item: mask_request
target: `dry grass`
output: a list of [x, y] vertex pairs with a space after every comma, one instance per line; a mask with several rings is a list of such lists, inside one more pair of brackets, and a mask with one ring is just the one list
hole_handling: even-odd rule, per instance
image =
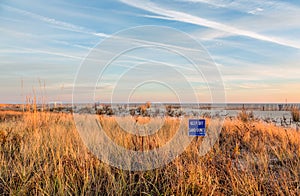
[[242, 121], [245, 122], [247, 122], [254, 119], [254, 116], [252, 111], [248, 112], [247, 110], [243, 109], [240, 113], [239, 111], [237, 118]]
[[[17, 118], [6, 118], [0, 122], [0, 194], [25, 195], [43, 194], [48, 195], [81, 195], [90, 194], [113, 195], [237, 195], [300, 195], [300, 132], [285, 129], [254, 121], [226, 120], [219, 140], [211, 151], [203, 157], [198, 156], [197, 146], [202, 142], [194, 140], [185, 152], [165, 167], [145, 172], [130, 172], [117, 169], [103, 163], [93, 156], [83, 145], [77, 132], [71, 115], [67, 114], [43, 113], [7, 113], [1, 112], [0, 116], [11, 114]], [[116, 138], [116, 142], [129, 148], [142, 149], [150, 149], [160, 146], [171, 137], [177, 125], [177, 120], [167, 119], [161, 132], [151, 138], [134, 137], [128, 135], [116, 136], [116, 122], [110, 117], [102, 117], [100, 121], [112, 138]], [[143, 138], [146, 142], [142, 143]]]
[[297, 108], [295, 107], [291, 109], [291, 113], [293, 121], [295, 122], [299, 122], [300, 120], [300, 110]]

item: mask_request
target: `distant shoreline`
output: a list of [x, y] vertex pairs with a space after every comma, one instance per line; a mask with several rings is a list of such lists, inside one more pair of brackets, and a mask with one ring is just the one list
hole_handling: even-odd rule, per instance
[[[264, 104], [268, 105], [273, 104], [280, 104], [287, 105], [296, 104], [300, 104], [300, 102], [259, 102], [230, 102], [220, 103], [198, 102], [200, 103], [192, 102], [182, 102], [184, 103], [176, 102], [149, 102], [152, 104], [180, 104], [184, 105], [191, 104], [199, 104], [203, 105], [208, 104], [219, 105], [217, 104], [228, 105], [237, 105], [241, 104], [250, 105], [259, 105]], [[77, 105], [77, 104], [81, 105], [82, 104], [93, 104], [97, 103], [104, 104], [111, 104], [111, 102], [93, 102], [95, 103], [87, 102], [77, 102], [79, 103], [73, 103]], [[24, 105], [27, 103], [0, 103], [0, 107], [10, 105]], [[57, 103], [62, 103], [63, 105], [67, 105], [74, 104], [71, 102], [63, 102], [57, 101]], [[145, 104], [145, 102], [130, 102], [130, 104]], [[129, 103], [123, 102], [114, 102], [113, 104], [127, 104]], [[44, 104], [54, 103], [54, 101], [50, 101], [52, 102], [50, 102]], [[36, 105], [42, 105], [40, 103]]]

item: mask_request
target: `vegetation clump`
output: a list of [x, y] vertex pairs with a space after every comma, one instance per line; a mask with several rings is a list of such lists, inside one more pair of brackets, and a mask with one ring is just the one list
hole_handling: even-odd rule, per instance
[[254, 115], [252, 111], [248, 112], [246, 111], [248, 110], [243, 109], [240, 113], [239, 111], [237, 118], [243, 122], [247, 122], [253, 120], [254, 120]]
[[292, 118], [294, 122], [299, 122], [300, 120], [300, 110], [298, 108], [294, 107], [295, 108], [292, 108], [291, 112]]

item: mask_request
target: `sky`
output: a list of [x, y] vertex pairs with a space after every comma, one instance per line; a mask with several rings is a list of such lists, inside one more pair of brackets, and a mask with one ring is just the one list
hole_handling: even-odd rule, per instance
[[[227, 102], [249, 102], [254, 103], [283, 102], [300, 102], [300, 1], [260, 0], [247, 1], [243, 0], [121, 0], [92, 0], [86, 1], [72, 0], [53, 0], [49, 1], [33, 0], [22, 1], [12, 0], [0, 0], [0, 86], [1, 90], [0, 103], [23, 103], [29, 97], [37, 96], [39, 101], [49, 102], [53, 101], [72, 102], [74, 85], [80, 85], [77, 78], [89, 78], [88, 73], [83, 73], [82, 66], [86, 66], [86, 60], [95, 48], [102, 48], [101, 44], [119, 34], [126, 37], [126, 30], [131, 28], [130, 32], [134, 39], [143, 39], [146, 35], [148, 41], [159, 39], [164, 43], [163, 48], [144, 48], [127, 52], [116, 59], [97, 81], [92, 84], [96, 89], [94, 93], [97, 100], [109, 101], [110, 97], [116, 97], [116, 101], [130, 100], [135, 101], [180, 101], [180, 94], [188, 95], [184, 80], [186, 79], [195, 93], [199, 102], [211, 102], [213, 89], [209, 85], [212, 76], [197, 74], [183, 57], [167, 49], [182, 46], [184, 50], [195, 48], [189, 45], [177, 45], [183, 43], [184, 37], [179, 37], [185, 34], [203, 47], [198, 50], [200, 58], [209, 56], [221, 75]], [[170, 36], [161, 36], [164, 32], [144, 32], [134, 31], [134, 27], [149, 26], [170, 27]], [[97, 56], [98, 60], [105, 59], [106, 51], [100, 51]], [[85, 93], [81, 93], [76, 101], [84, 101], [90, 98], [84, 97]], [[119, 48], [118, 44], [110, 47], [109, 52], [114, 53]], [[127, 94], [121, 94], [131, 84]], [[185, 77], [175, 76], [182, 73]], [[147, 81], [141, 82], [146, 75]], [[155, 79], [151, 82], [151, 73]], [[113, 96], [114, 89], [119, 90]], [[175, 34], [173, 30], [183, 33]], [[95, 77], [100, 72], [94, 72]], [[90, 68], [91, 74], [95, 71]], [[158, 78], [168, 78], [163, 80]]]

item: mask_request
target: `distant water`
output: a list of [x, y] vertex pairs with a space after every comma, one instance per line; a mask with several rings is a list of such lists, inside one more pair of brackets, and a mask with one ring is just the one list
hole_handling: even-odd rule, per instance
[[[180, 103], [151, 103], [152, 107], [160, 107], [170, 105], [174, 107], [188, 108], [193, 109], [214, 109], [235, 110], [241, 110], [245, 109], [245, 110], [266, 111], [286, 111], [290, 110], [294, 108], [300, 109], [300, 103], [226, 103], [222, 104], [218, 103]], [[126, 105], [130, 107], [136, 107], [145, 103], [115, 103], [111, 105], [117, 106], [115, 105]], [[104, 104], [110, 104], [108, 103], [102, 103]]]

